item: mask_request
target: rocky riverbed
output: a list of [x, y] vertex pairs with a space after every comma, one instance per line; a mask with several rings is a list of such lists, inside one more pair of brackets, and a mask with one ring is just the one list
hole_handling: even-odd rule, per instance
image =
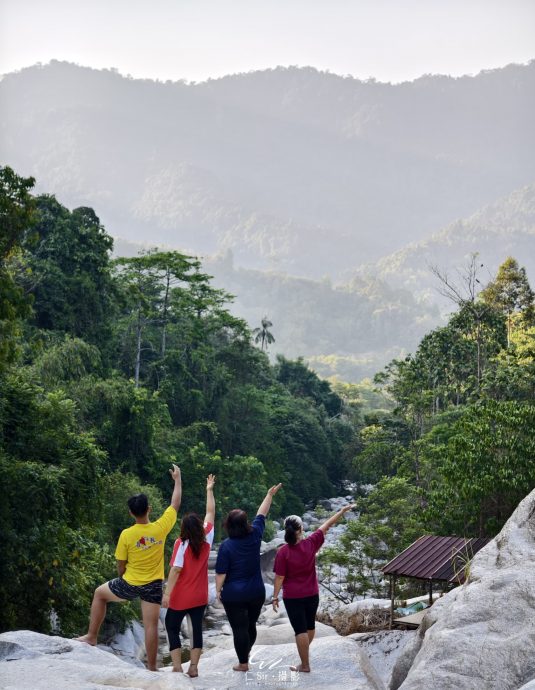
[[199, 677], [193, 680], [182, 674], [172, 673], [169, 667], [158, 672], [151, 672], [126, 662], [112, 653], [72, 640], [26, 631], [11, 632], [0, 635], [0, 687], [5, 690], [158, 690], [189, 688], [197, 690], [230, 690], [236, 688], [302, 688], [324, 690], [384, 690], [392, 665], [409, 637], [398, 631], [381, 633], [364, 639], [354, 636], [342, 638], [334, 630], [320, 627], [318, 637], [313, 643], [311, 656], [312, 670], [310, 674], [291, 673], [289, 666], [297, 661], [295, 645], [289, 625], [281, 622], [274, 635], [261, 628], [261, 636], [250, 658], [251, 671], [246, 674], [234, 672], [235, 654], [233, 649], [212, 648], [203, 654], [199, 666]]
[[184, 687], [199, 690], [230, 690], [236, 688], [304, 688], [310, 690], [531, 690], [535, 689], [535, 496], [534, 490], [519, 506], [498, 536], [474, 556], [467, 582], [448, 593], [427, 612], [418, 632], [388, 631], [341, 636], [330, 626], [318, 626], [318, 639], [311, 645], [311, 674], [292, 674], [288, 667], [298, 660], [292, 632], [283, 612], [275, 614], [266, 607], [259, 628], [258, 644], [254, 647], [249, 675], [231, 671], [235, 656], [230, 635], [222, 632], [225, 624], [221, 615], [221, 629], [201, 657], [198, 679], [192, 680], [167, 668], [160, 672], [152, 673], [117, 656], [111, 648], [93, 648], [76, 641], [25, 631], [15, 631], [0, 634], [0, 689], [5, 690], [177, 690]]
[[[260, 617], [258, 628], [259, 642], [266, 637], [275, 640], [276, 634], [281, 634], [290, 630], [283, 603], [278, 614], [274, 614], [269, 605], [273, 592], [273, 566], [277, 550], [284, 542], [284, 533], [279, 522], [274, 522], [275, 526], [278, 530], [274, 538], [269, 542], [262, 542], [261, 551], [261, 568], [266, 590], [266, 605]], [[209, 556], [209, 602], [205, 618], [204, 641], [205, 651], [227, 649], [232, 648], [232, 634], [223, 606], [216, 601], [215, 592], [215, 574], [214, 570], [217, 553], [215, 549]], [[137, 622], [131, 625], [125, 633], [116, 635], [106, 647], [128, 662], [140, 666], [144, 657], [143, 627]], [[344, 603], [332, 592], [320, 586], [320, 612], [330, 618], [340, 610], [355, 610], [361, 608], [389, 608], [390, 600], [366, 599], [348, 605]], [[328, 516], [354, 500], [352, 493], [344, 496], [321, 500], [316, 508], [307, 510], [302, 517], [305, 530], [308, 534], [318, 528]], [[165, 611], [161, 612], [159, 655], [160, 666], [170, 664], [170, 658], [164, 624]], [[326, 537], [326, 545], [334, 545], [346, 528], [345, 524], [337, 524], [330, 529]], [[336, 577], [339, 592], [343, 594], [345, 572], [341, 567]], [[185, 619], [182, 629], [186, 651], [191, 636]], [[288, 633], [281, 637], [281, 641], [293, 642], [293, 634]], [[346, 514], [347, 520], [358, 519], [357, 515], [351, 512]], [[333, 582], [328, 587], [333, 590]]]

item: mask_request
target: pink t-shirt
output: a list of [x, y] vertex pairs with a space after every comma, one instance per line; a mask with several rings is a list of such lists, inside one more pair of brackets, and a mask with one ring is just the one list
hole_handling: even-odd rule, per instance
[[293, 545], [285, 544], [277, 552], [274, 564], [275, 575], [284, 576], [283, 587], [283, 598], [301, 598], [316, 595], [319, 591], [316, 570], [316, 554], [324, 542], [324, 534], [321, 530], [317, 530], [308, 537]]

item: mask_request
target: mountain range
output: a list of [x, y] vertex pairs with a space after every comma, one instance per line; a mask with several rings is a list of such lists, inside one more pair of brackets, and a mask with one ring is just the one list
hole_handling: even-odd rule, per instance
[[251, 268], [268, 268], [313, 278], [334, 277], [428, 237], [433, 232], [526, 185], [535, 182], [535, 132], [531, 115], [535, 109], [535, 62], [484, 72], [472, 77], [425, 76], [412, 82], [393, 85], [342, 77], [308, 68], [281, 68], [226, 77], [197, 84], [133, 80], [110, 70], [94, 70], [59, 61], [5, 75], [0, 82], [0, 143], [3, 159], [22, 173], [35, 175], [42, 190], [55, 193], [69, 206], [93, 205], [114, 235], [137, 241], [156, 240], [203, 256], [231, 248], [238, 264]]
[[3, 76], [0, 82], [0, 147], [2, 159], [20, 174], [36, 176], [38, 192], [54, 193], [67, 207], [92, 206], [116, 241], [117, 252], [131, 252], [141, 245], [164, 245], [203, 257], [217, 284], [236, 295], [234, 310], [255, 326], [265, 313], [273, 320], [278, 349], [290, 356], [305, 355], [322, 374], [335, 373], [353, 379], [372, 373], [389, 358], [414, 348], [422, 333], [438, 323], [447, 307], [439, 298], [429, 265], [455, 271], [476, 251], [489, 277], [509, 253], [517, 257], [535, 279], [535, 129], [531, 121], [535, 103], [535, 61], [459, 78], [432, 75], [395, 85], [342, 77], [308, 68], [279, 68], [195, 83], [136, 80], [109, 70], [97, 70], [56, 61]]

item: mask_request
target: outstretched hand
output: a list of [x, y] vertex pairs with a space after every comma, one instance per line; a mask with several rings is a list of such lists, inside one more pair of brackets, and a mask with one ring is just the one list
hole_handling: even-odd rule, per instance
[[206, 487], [207, 490], [212, 490], [214, 487], [216, 476], [212, 474], [209, 474], [207, 478], [207, 482]]
[[343, 515], [348, 512], [356, 509], [356, 506], [351, 504], [345, 506], [340, 510], [341, 514], [342, 515]]
[[175, 482], [181, 479], [181, 473], [180, 469], [177, 465], [173, 463], [173, 465], [172, 469], [169, 469], [169, 472], [172, 478]]
[[277, 485], [271, 486], [267, 493], [271, 496], [275, 496], [282, 486], [282, 482]]

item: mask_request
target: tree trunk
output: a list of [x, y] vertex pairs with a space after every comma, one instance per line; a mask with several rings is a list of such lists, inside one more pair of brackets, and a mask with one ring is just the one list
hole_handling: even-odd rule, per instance
[[136, 349], [135, 372], [135, 387], [137, 388], [139, 385], [140, 372], [141, 356], [141, 342], [142, 331], [141, 310], [138, 310], [137, 332], [136, 343]]
[[481, 368], [482, 370], [481, 361], [481, 344], [480, 327], [478, 323], [476, 334], [477, 354], [477, 385], [479, 391], [481, 380]]
[[163, 316], [163, 324], [161, 344], [161, 357], [163, 358], [165, 354], [166, 348], [166, 336], [167, 318], [171, 276], [169, 270], [167, 270], [166, 277], [166, 283], [162, 318]]

